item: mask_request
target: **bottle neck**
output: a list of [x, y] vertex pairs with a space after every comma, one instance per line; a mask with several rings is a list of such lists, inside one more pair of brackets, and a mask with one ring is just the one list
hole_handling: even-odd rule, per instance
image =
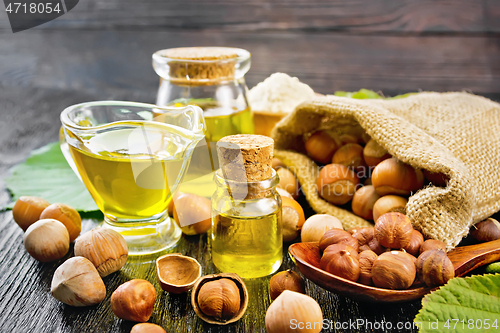
[[226, 179], [223, 175], [221, 169], [220, 169], [215, 172], [215, 182], [219, 190], [225, 191], [229, 195], [236, 200], [248, 200], [268, 197], [274, 193], [276, 187], [279, 182], [279, 178], [274, 169], [271, 177], [265, 180], [248, 182], [240, 182]]

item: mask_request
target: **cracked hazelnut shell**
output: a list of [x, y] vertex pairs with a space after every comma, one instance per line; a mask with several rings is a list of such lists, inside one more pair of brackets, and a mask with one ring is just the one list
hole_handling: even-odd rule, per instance
[[245, 284], [241, 278], [235, 273], [222, 273], [203, 276], [196, 281], [191, 294], [191, 303], [196, 314], [204, 321], [211, 324], [225, 325], [239, 320], [244, 314], [248, 305], [248, 292]]
[[156, 259], [156, 271], [158, 280], [162, 289], [168, 292], [178, 294], [189, 291], [201, 276], [202, 272], [201, 266], [196, 259], [176, 253], [172, 254], [166, 254]]

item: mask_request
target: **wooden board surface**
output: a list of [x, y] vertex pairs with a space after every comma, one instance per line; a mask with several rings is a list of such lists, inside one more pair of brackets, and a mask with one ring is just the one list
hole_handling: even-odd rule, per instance
[[[9, 201], [2, 180], [8, 173], [8, 168], [23, 161], [31, 150], [58, 139], [59, 113], [69, 105], [90, 100], [111, 99], [154, 102], [159, 80], [151, 65], [151, 53], [168, 47], [216, 45], [242, 47], [252, 52], [252, 68], [246, 77], [248, 86], [252, 87], [277, 70], [298, 77], [319, 93], [368, 88], [390, 95], [421, 90], [451, 91], [466, 90], [500, 101], [500, 2], [496, 0], [421, 1], [411, 0], [303, 1], [238, 1], [82, 0], [73, 10], [58, 19], [33, 29], [12, 34], [4, 10], [0, 12], [0, 205]], [[264, 317], [269, 301], [267, 297], [268, 278], [247, 282], [251, 298], [247, 315], [237, 323], [223, 328], [204, 324], [193, 312], [187, 295], [174, 296], [161, 291], [156, 280], [153, 263], [136, 263], [129, 261], [122, 271], [105, 278], [107, 297], [100, 305], [87, 308], [71, 308], [53, 299], [49, 292], [53, 272], [62, 261], [46, 264], [37, 263], [24, 250], [21, 231], [13, 221], [11, 211], [0, 213], [0, 332], [129, 332], [133, 323], [120, 320], [112, 314], [109, 303], [110, 294], [119, 284], [136, 277], [146, 278], [155, 284], [159, 296], [151, 321], [162, 325], [170, 332], [265, 332]], [[307, 293], [318, 301], [329, 323], [338, 325], [360, 320], [366, 323], [390, 322], [393, 327], [384, 331], [398, 332], [397, 323], [410, 324], [421, 306], [419, 301], [381, 306], [359, 302], [326, 291], [308, 281]], [[204, 275], [214, 272], [206, 236], [184, 237], [174, 250], [196, 258], [202, 263]], [[352, 329], [330, 329], [325, 331], [369, 332], [365, 325]], [[83, 219], [83, 229], [88, 230], [99, 224], [99, 220]], [[283, 268], [296, 268], [285, 252]]]
[[266, 0], [248, 1], [237, 0], [223, 1], [209, 0], [174, 1], [152, 0], [143, 1], [125, 0], [81, 0], [73, 10], [56, 20], [44, 25], [41, 29], [88, 29], [92, 30], [115, 29], [151, 30], [180, 29], [206, 29], [222, 31], [297, 30], [374, 34], [385, 33], [397, 34], [460, 33], [476, 34], [500, 32], [500, 14], [497, 0], [478, 0], [358, 0], [354, 1], [328, 0], [309, 1], [305, 0], [281, 1]]
[[[162, 291], [156, 278], [154, 261], [145, 262], [130, 260], [121, 271], [104, 278], [107, 290], [106, 299], [96, 307], [74, 308], [60, 303], [50, 295], [50, 284], [54, 270], [71, 255], [52, 263], [39, 263], [29, 256], [24, 248], [22, 240], [23, 231], [13, 221], [11, 211], [0, 212], [0, 300], [0, 332], [129, 332], [133, 323], [120, 320], [112, 314], [109, 301], [111, 294], [119, 285], [133, 278], [143, 278], [152, 282], [157, 290], [158, 298], [150, 321], [161, 325], [169, 332], [265, 332], [265, 313], [270, 302], [268, 295], [269, 277], [245, 281], [250, 293], [249, 307], [244, 317], [236, 323], [223, 327], [209, 325], [200, 320], [193, 311], [189, 299], [189, 294], [173, 295]], [[8, 167], [23, 160], [31, 150], [57, 139], [59, 127], [58, 115], [65, 106], [87, 100], [105, 98], [105, 93], [93, 95], [76, 91], [63, 91], [55, 89], [14, 87], [1, 87], [2, 117], [7, 121], [0, 123], [0, 179], [6, 175]], [[345, 323], [358, 319], [373, 322], [391, 321], [395, 326], [397, 322], [410, 323], [420, 308], [420, 301], [396, 305], [377, 305], [359, 302], [329, 292], [308, 281], [306, 287], [307, 293], [319, 302], [325, 318], [333, 322]], [[202, 263], [203, 274], [215, 273], [215, 269], [210, 259], [210, 247], [205, 236], [183, 237], [177, 247], [171, 250], [194, 257]], [[83, 219], [83, 231], [90, 230], [101, 222], [97, 219]], [[299, 272], [284, 250], [282, 270], [291, 268]], [[9, 197], [4, 187], [0, 192], [0, 206], [8, 202]], [[123, 99], [127, 96], [118, 93], [112, 97]], [[361, 327], [351, 332], [364, 332], [365, 328]], [[136, 94], [137, 98], [145, 98]]]
[[339, 90], [351, 91], [365, 88], [392, 94], [403, 92], [425, 90], [443, 91], [466, 90], [476, 93], [496, 93], [500, 84], [500, 45], [497, 37], [437, 36], [350, 36], [325, 33], [244, 33], [184, 32], [96, 31], [29, 31], [16, 34], [0, 34], [0, 83], [7, 85], [32, 86], [87, 91], [98, 93], [105, 90], [112, 94], [117, 91], [132, 91], [144, 94], [148, 102], [154, 102], [159, 80], [151, 65], [151, 53], [163, 48], [198, 45], [225, 45], [245, 48], [252, 53], [252, 66], [246, 77], [248, 86], [252, 87], [274, 72], [281, 71], [297, 77], [318, 92], [326, 94]]

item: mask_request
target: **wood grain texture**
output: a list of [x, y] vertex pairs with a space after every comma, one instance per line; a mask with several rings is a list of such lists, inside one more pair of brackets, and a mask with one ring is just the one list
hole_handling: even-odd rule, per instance
[[[84, 308], [74, 308], [60, 303], [50, 295], [50, 285], [53, 273], [60, 264], [71, 255], [72, 247], [67, 257], [52, 263], [38, 263], [26, 253], [22, 241], [22, 231], [13, 221], [11, 211], [0, 212], [0, 301], [0, 332], [95, 332], [128, 333], [134, 323], [120, 320], [112, 313], [109, 302], [112, 292], [121, 284], [133, 278], [144, 278], [153, 283], [158, 293], [157, 301], [150, 322], [160, 324], [169, 332], [265, 332], [265, 313], [270, 303], [268, 292], [269, 277], [245, 281], [250, 295], [248, 310], [241, 320], [224, 328], [205, 323], [195, 315], [190, 303], [189, 294], [173, 295], [162, 291], [156, 277], [154, 258], [149, 258], [147, 262], [130, 259], [122, 270], [104, 278], [107, 294], [105, 300], [98, 305]], [[0, 179], [6, 174], [8, 167], [27, 157], [31, 150], [58, 139], [59, 114], [63, 107], [86, 100], [105, 99], [111, 97], [121, 99], [128, 97], [140, 99], [147, 98], [148, 94], [136, 94], [110, 89], [93, 94], [76, 90], [64, 90], [40, 88], [0, 86], [0, 102], [11, 101], [0, 112], [5, 121], [0, 132], [2, 158], [6, 159], [0, 170]], [[391, 321], [395, 326], [397, 322], [411, 322], [420, 308], [420, 300], [396, 306], [389, 305], [382, 308], [331, 293], [307, 280], [306, 293], [318, 301], [326, 318], [332, 323], [360, 319], [372, 322]], [[204, 236], [183, 236], [179, 244], [171, 251], [194, 257], [201, 263], [203, 275], [217, 272], [210, 259], [210, 245], [205, 234]], [[84, 218], [82, 224], [82, 233], [100, 224], [99, 218]], [[285, 249], [281, 270], [292, 269], [298, 271]], [[0, 187], [0, 206], [9, 201], [9, 197], [4, 187]], [[301, 200], [308, 216], [313, 212]], [[365, 332], [365, 328], [361, 327], [351, 332]], [[401, 332], [395, 328], [387, 332]], [[47, 126], [35, 126], [38, 122]]]
[[274, 72], [285, 72], [308, 84], [317, 92], [327, 94], [339, 90], [355, 91], [365, 88], [390, 94], [419, 90], [450, 91], [466, 90], [481, 94], [497, 92], [500, 86], [500, 45], [498, 37], [428, 36], [412, 37], [390, 36], [348, 36], [329, 33], [239, 33], [190, 32], [96, 31], [44, 31], [30, 30], [19, 34], [0, 34], [0, 84], [63, 89], [99, 94], [106, 90], [112, 96], [117, 92], [139, 94], [144, 102], [154, 102], [159, 80], [151, 65], [151, 53], [163, 48], [198, 45], [232, 46], [245, 48], [252, 53], [252, 66], [246, 77], [248, 86], [252, 87]]
[[61, 17], [44, 25], [40, 29], [119, 29], [150, 30], [181, 29], [205, 29], [223, 31], [301, 30], [308, 31], [334, 31], [346, 33], [384, 33], [407, 34], [434, 33], [499, 33], [500, 29], [498, 24], [500, 3], [490, 0], [485, 1], [465, 0], [399, 0], [377, 0], [335, 1], [323, 0], [309, 1], [305, 0], [283, 1], [262, 0], [252, 1], [235, 0], [225, 1], [203, 0], [177, 1], [150, 0], [144, 1], [122, 0], [82, 0], [73, 10]]
[[[318, 92], [327, 94], [337, 90], [351, 91], [366, 88], [392, 95], [421, 89], [439, 91], [468, 90], [500, 101], [500, 4], [498, 0], [431, 0], [280, 1], [263, 0], [245, 1], [82, 0], [73, 10], [58, 19], [28, 31], [12, 34], [4, 10], [0, 12], [0, 206], [10, 200], [2, 180], [8, 173], [8, 168], [24, 160], [31, 150], [58, 139], [59, 113], [67, 106], [85, 101], [109, 99], [155, 102], [159, 79], [151, 67], [151, 54], [159, 49], [183, 46], [232, 46], [245, 48], [252, 53], [252, 67], [246, 78], [250, 88], [277, 70], [298, 77]], [[50, 284], [54, 271], [63, 260], [46, 264], [38, 263], [27, 254], [22, 243], [22, 230], [13, 222], [11, 211], [0, 213], [0, 332], [129, 332], [134, 323], [120, 320], [112, 314], [109, 302], [112, 291], [125, 281], [136, 277], [145, 278], [155, 285], [158, 295], [151, 321], [161, 325], [169, 332], [265, 332], [264, 315], [269, 305], [268, 288], [269, 278], [246, 280], [251, 299], [245, 317], [236, 323], [223, 328], [204, 323], [193, 313], [188, 294], [174, 295], [162, 291], [156, 278], [154, 261], [142, 262], [131, 259], [122, 270], [105, 278], [107, 297], [101, 304], [86, 308], [73, 308], [60, 303], [50, 296]], [[307, 280], [306, 293], [317, 300], [330, 324], [362, 320], [372, 323], [386, 321], [394, 326], [386, 332], [401, 332], [396, 323], [411, 323], [421, 306], [420, 301], [398, 304], [373, 305], [329, 292]], [[210, 257], [210, 246], [206, 236], [184, 237], [173, 251], [194, 257], [202, 264], [203, 274], [215, 273]], [[100, 224], [99, 218], [85, 218], [82, 224], [84, 232]], [[283, 270], [290, 268], [299, 271], [284, 250]], [[349, 332], [371, 331], [363, 325]], [[307, 215], [314, 213], [302, 200]], [[324, 331], [348, 331], [333, 328]]]

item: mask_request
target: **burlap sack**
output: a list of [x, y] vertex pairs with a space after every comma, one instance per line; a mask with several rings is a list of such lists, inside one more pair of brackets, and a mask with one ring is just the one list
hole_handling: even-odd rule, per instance
[[403, 99], [385, 100], [360, 100], [331, 96], [316, 99], [299, 105], [294, 112], [277, 124], [272, 133], [276, 148], [275, 155], [280, 158], [296, 173], [306, 197], [311, 206], [316, 212], [330, 214], [338, 217], [346, 228], [371, 225], [368, 222], [343, 209], [330, 204], [319, 197], [315, 186], [319, 168], [304, 153], [304, 137], [317, 130], [333, 130], [339, 132], [349, 126], [360, 126], [392, 155], [414, 167], [448, 175], [449, 181], [446, 188], [430, 186], [420, 190], [411, 196], [407, 205], [407, 214], [416, 229], [421, 231], [425, 236], [443, 241], [449, 249], [455, 247], [468, 232], [471, 226], [500, 210], [500, 105], [485, 98], [466, 93], [420, 93]]

